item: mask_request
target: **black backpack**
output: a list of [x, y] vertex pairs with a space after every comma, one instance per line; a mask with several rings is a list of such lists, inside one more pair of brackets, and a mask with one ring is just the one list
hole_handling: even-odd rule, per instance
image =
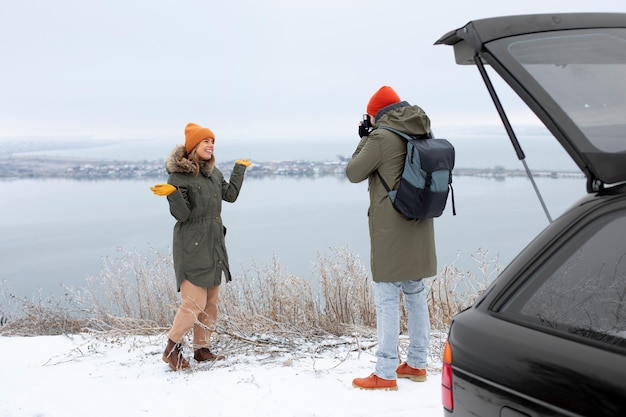
[[396, 190], [391, 190], [377, 170], [377, 174], [388, 194], [394, 208], [408, 219], [420, 219], [438, 217], [442, 214], [447, 202], [449, 191], [451, 191], [453, 215], [456, 215], [452, 182], [452, 172], [455, 160], [455, 150], [452, 144], [445, 139], [433, 139], [430, 134], [425, 136], [413, 137], [395, 129], [385, 126], [380, 127], [393, 132], [407, 140], [407, 153], [400, 183]]

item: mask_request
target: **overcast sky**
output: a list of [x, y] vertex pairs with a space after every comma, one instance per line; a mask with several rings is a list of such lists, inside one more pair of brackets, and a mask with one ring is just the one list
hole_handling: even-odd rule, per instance
[[443, 126], [499, 122], [476, 68], [455, 65], [451, 47], [432, 45], [439, 37], [473, 19], [514, 14], [565, 12], [626, 12], [625, 0], [520, 0], [516, 1], [488, 0], [430, 2], [414, 0], [359, 1], [353, 0], [223, 0], [0, 0], [0, 138], [29, 137], [140, 138], [181, 136], [185, 124], [190, 121], [212, 128], [218, 137], [275, 138], [312, 137], [334, 137], [352, 135], [370, 96], [382, 85], [392, 85], [403, 99], [423, 107], [431, 117], [434, 126]]

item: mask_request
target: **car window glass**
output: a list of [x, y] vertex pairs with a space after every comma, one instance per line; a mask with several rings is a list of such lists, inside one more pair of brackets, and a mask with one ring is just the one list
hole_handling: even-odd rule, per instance
[[537, 272], [510, 300], [500, 311], [505, 314], [534, 325], [544, 326], [554, 330], [626, 347], [626, 246], [623, 241], [626, 234], [626, 213], [622, 213], [619, 217], [614, 217], [600, 226], [596, 223], [587, 226], [582, 233], [577, 233], [545, 267]]
[[626, 150], [626, 143], [623, 139], [626, 128], [625, 112], [626, 83], [623, 78], [626, 73], [626, 29], [588, 29], [554, 33], [545, 33], [520, 36], [513, 42], [509, 39], [493, 42], [507, 48], [508, 52], [541, 86], [565, 112], [595, 147], [603, 151], [614, 153]]

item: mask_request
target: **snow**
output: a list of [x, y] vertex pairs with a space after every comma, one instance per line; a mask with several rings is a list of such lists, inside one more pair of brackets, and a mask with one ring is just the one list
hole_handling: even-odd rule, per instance
[[192, 360], [190, 370], [174, 372], [161, 359], [166, 336], [145, 336], [101, 337], [89, 334], [60, 336], [0, 337], [0, 372], [2, 383], [0, 390], [0, 417], [27, 417], [169, 416], [187, 417], [198, 416], [302, 417], [323, 416], [381, 416], [385, 415], [421, 417], [442, 416], [439, 368], [430, 369], [427, 382], [413, 382], [407, 379], [398, 379], [398, 391], [367, 391], [351, 387], [353, 378], [366, 376], [373, 372], [375, 346], [357, 353], [353, 346], [339, 344], [328, 349], [273, 352], [252, 349], [227, 354], [226, 360], [213, 363], [198, 363]]

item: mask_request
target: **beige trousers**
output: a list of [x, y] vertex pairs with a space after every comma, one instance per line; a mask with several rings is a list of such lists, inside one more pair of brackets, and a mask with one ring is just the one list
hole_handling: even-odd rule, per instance
[[207, 288], [199, 287], [184, 279], [180, 287], [182, 302], [177, 311], [171, 328], [168, 335], [173, 342], [180, 343], [188, 332], [193, 328], [193, 348], [209, 347], [211, 334], [217, 319], [218, 310], [217, 306], [219, 291], [219, 286]]

